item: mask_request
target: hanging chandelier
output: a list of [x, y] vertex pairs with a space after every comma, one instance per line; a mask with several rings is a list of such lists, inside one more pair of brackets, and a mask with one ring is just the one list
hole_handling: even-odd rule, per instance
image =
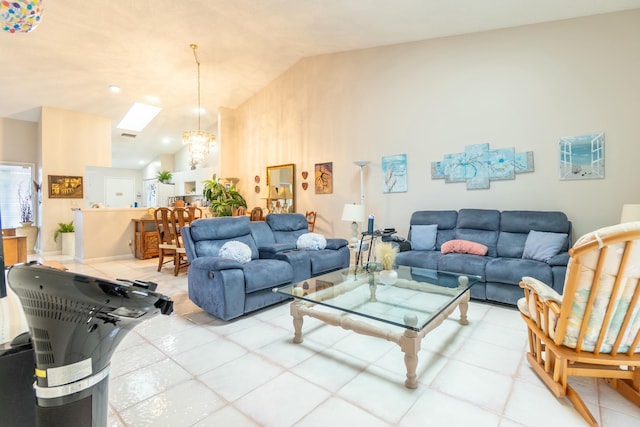
[[183, 144], [188, 144], [191, 157], [191, 164], [193, 166], [205, 160], [209, 153], [210, 148], [215, 141], [215, 135], [201, 130], [201, 108], [200, 85], [200, 63], [198, 59], [196, 51], [198, 47], [196, 44], [190, 44], [190, 48], [192, 49], [197, 66], [198, 86], [198, 130], [185, 131], [182, 136]]

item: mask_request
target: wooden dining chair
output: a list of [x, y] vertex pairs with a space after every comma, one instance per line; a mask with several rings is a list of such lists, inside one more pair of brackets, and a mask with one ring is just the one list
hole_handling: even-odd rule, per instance
[[186, 226], [190, 224], [192, 220], [192, 218], [188, 209], [180, 207], [174, 207], [172, 211], [172, 226], [176, 233], [174, 237], [175, 238], [174, 242], [176, 247], [174, 255], [174, 275], [177, 276], [181, 268], [188, 267], [189, 263], [187, 258], [186, 251], [182, 242], [181, 230]]
[[203, 211], [200, 207], [192, 206], [188, 206], [187, 208], [191, 216], [192, 221], [193, 220], [203, 218]]
[[[158, 235], [158, 267], [157, 271], [160, 272], [164, 263], [175, 260], [176, 246], [175, 230], [173, 230], [173, 223], [172, 212], [169, 208], [161, 207], [154, 210], [154, 218]], [[166, 260], [165, 258], [170, 258]]]
[[313, 232], [315, 227], [316, 217], [317, 216], [316, 211], [307, 211], [305, 214], [308, 223], [308, 227], [310, 232]]
[[262, 208], [260, 207], [255, 207], [251, 210], [250, 219], [252, 221], [264, 221], [263, 212]]
[[541, 281], [530, 277], [524, 277], [520, 285], [524, 290], [525, 297], [518, 301], [518, 307], [528, 328], [529, 350], [526, 357], [535, 372], [556, 397], [568, 399], [589, 425], [596, 426], [597, 422], [576, 390], [568, 384], [569, 377], [602, 378], [636, 406], [640, 406], [640, 222], [630, 222], [600, 229], [582, 236], [569, 251], [570, 259], [568, 265], [563, 296]]

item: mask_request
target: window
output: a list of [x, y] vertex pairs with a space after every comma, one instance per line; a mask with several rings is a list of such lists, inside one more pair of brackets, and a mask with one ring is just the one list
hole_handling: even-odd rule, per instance
[[21, 198], [31, 210], [33, 220], [35, 221], [34, 201], [37, 197], [33, 187], [33, 165], [25, 164], [0, 164], [0, 202], [1, 222], [3, 228], [14, 228], [19, 226], [21, 222]]

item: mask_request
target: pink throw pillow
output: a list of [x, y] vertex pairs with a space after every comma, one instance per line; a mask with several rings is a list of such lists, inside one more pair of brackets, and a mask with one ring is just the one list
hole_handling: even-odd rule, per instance
[[441, 247], [441, 251], [443, 254], [452, 253], [462, 253], [478, 255], [482, 256], [486, 255], [488, 251], [488, 247], [482, 244], [475, 242], [464, 240], [451, 240], [444, 243]]

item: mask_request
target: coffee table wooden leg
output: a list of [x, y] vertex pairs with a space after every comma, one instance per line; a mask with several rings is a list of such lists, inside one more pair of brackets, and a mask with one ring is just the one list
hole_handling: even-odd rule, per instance
[[400, 347], [405, 354], [404, 358], [406, 367], [406, 377], [405, 386], [410, 389], [417, 389], [417, 377], [416, 373], [418, 362], [418, 352], [420, 349], [420, 344], [422, 337], [415, 331], [406, 329], [400, 340]]
[[296, 343], [302, 343], [303, 341], [302, 335], [303, 315], [300, 310], [302, 306], [302, 300], [296, 300], [291, 303], [290, 308], [290, 312], [293, 318], [294, 331], [294, 335], [293, 342]]
[[461, 296], [461, 300], [458, 306], [460, 311], [460, 315], [459, 324], [464, 325], [468, 325], [467, 314], [468, 309], [468, 305], [470, 298], [470, 292], [466, 292], [465, 294]]

